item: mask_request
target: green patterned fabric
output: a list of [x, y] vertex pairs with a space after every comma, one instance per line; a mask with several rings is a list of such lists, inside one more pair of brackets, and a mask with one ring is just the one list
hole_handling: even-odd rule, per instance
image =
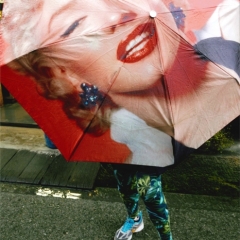
[[139, 211], [139, 198], [142, 198], [146, 206], [147, 211], [151, 220], [156, 228], [161, 237], [162, 240], [172, 240], [172, 236], [170, 226], [170, 222], [169, 213], [165, 197], [162, 190], [161, 175], [153, 172], [143, 172], [141, 167], [139, 172], [137, 166], [135, 169], [131, 167], [123, 166], [114, 165], [114, 174], [116, 178], [118, 185], [118, 189], [125, 205], [127, 209], [128, 214], [130, 218], [134, 218], [138, 215]]

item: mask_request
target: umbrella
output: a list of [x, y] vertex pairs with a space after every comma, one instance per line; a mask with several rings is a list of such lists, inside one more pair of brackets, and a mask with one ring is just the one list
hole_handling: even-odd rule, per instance
[[208, 1], [186, 0], [182, 1], [176, 0], [77, 0], [34, 0], [5, 0], [1, 28], [1, 81], [50, 138], [68, 161], [97, 161], [148, 165], [164, 167], [171, 165], [197, 148], [239, 115], [240, 110], [239, 21], [239, 0], [214, 0]]

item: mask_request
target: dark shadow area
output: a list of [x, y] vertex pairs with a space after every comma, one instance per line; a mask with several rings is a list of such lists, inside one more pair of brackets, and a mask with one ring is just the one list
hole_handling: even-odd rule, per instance
[[35, 128], [39, 128], [37, 124], [31, 117], [23, 108], [18, 102], [14, 101], [11, 103], [7, 103], [0, 107], [0, 125], [3, 126], [7, 126], [24, 127]]
[[240, 116], [239, 116], [236, 118], [230, 123], [225, 127], [228, 128], [229, 128], [231, 135], [232, 136], [234, 140], [240, 141]]

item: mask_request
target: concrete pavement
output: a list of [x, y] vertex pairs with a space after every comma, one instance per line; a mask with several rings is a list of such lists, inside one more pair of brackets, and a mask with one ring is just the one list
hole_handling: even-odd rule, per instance
[[[236, 141], [224, 154], [213, 155], [205, 154], [194, 154], [180, 164], [168, 171], [163, 176], [163, 182], [164, 190], [170, 192], [178, 192], [190, 194], [211, 195], [226, 196], [230, 196], [234, 197], [239, 196], [240, 188], [239, 174], [240, 164], [240, 141]], [[0, 126], [0, 138], [1, 148], [19, 149], [36, 152], [40, 154], [58, 155], [61, 153], [56, 149], [50, 149], [45, 146], [44, 134], [42, 129], [13, 127]], [[115, 187], [115, 180], [111, 171], [109, 172], [102, 168], [99, 173], [99, 177], [96, 181], [97, 186], [108, 186]]]

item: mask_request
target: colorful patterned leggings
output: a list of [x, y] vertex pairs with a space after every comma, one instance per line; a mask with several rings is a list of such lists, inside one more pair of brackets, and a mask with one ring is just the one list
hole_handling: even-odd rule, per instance
[[170, 223], [169, 214], [166, 201], [164, 195], [162, 191], [161, 180], [161, 175], [152, 173], [147, 173], [141, 172], [132, 168], [128, 169], [125, 167], [121, 167], [113, 166], [114, 170], [114, 174], [116, 178], [118, 185], [118, 189], [125, 205], [126, 206], [129, 217], [135, 218], [139, 212], [138, 203], [141, 196], [143, 200], [150, 218], [158, 232], [162, 240], [172, 240], [172, 236], [170, 228]]

